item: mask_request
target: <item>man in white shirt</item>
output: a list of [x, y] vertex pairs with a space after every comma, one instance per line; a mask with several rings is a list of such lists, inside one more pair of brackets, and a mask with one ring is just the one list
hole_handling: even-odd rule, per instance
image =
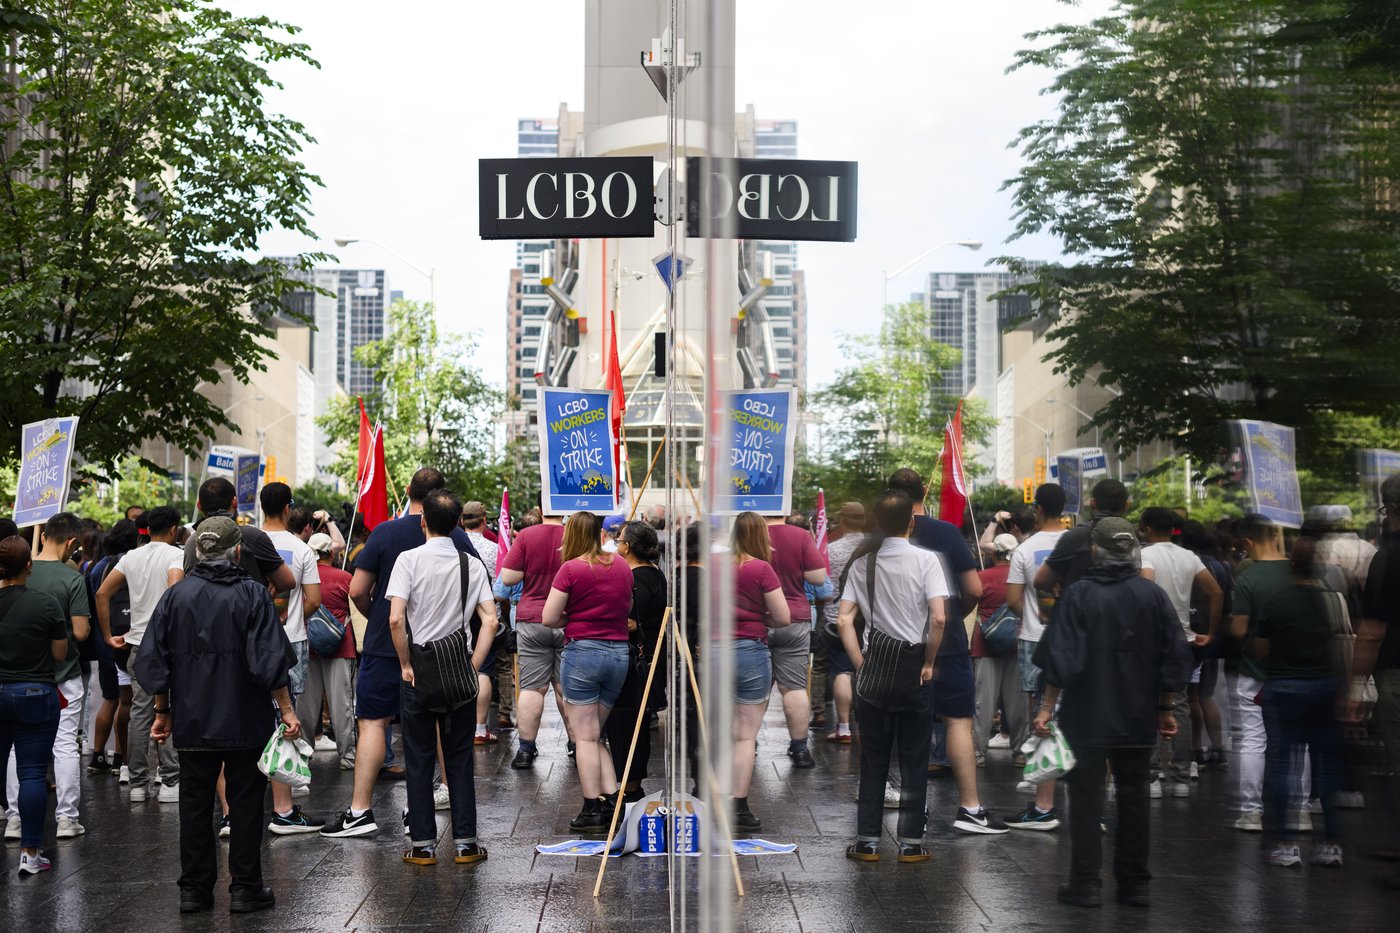
[[[402, 553], [395, 563], [385, 592], [390, 601], [390, 630], [401, 668], [401, 719], [411, 846], [402, 858], [407, 864], [435, 865], [436, 829], [432, 780], [439, 736], [444, 754], [444, 777], [449, 793], [455, 864], [468, 864], [486, 859], [487, 851], [477, 843], [473, 737], [476, 714], [475, 703], [468, 702], [451, 709], [431, 709], [420, 704], [409, 645], [423, 646], [460, 633], [474, 669], [479, 671], [490, 651], [497, 625], [496, 609], [489, 576], [481, 559], [459, 552], [450, 537], [460, 521], [462, 506], [454, 494], [442, 489], [430, 493], [423, 502], [421, 520], [427, 543]], [[472, 646], [471, 625], [473, 612], [480, 618], [480, 638]]]
[[[1213, 635], [1193, 633], [1190, 628], [1190, 610], [1193, 592], [1198, 592], [1209, 601], [1209, 620], [1219, 620], [1223, 602], [1223, 594], [1218, 582], [1198, 556], [1173, 542], [1174, 533], [1181, 525], [1181, 517], [1167, 508], [1147, 508], [1139, 519], [1139, 531], [1148, 542], [1141, 550], [1142, 576], [1156, 583], [1167, 595], [1183, 628], [1187, 643], [1203, 647], [1211, 642]], [[1190, 711], [1186, 693], [1175, 695], [1172, 712], [1177, 726], [1176, 736], [1159, 736], [1157, 759], [1159, 767], [1148, 792], [1152, 798], [1161, 798], [1166, 791], [1181, 799], [1190, 795], [1189, 770], [1192, 759]]]
[[[149, 543], [126, 552], [105, 579], [95, 595], [97, 618], [104, 639], [117, 654], [118, 663], [130, 674], [133, 669], [136, 649], [141, 643], [157, 604], [167, 589], [184, 578], [184, 552], [175, 545], [181, 517], [174, 508], [163, 506], [145, 513], [148, 521]], [[151, 741], [150, 732], [155, 716], [152, 696], [132, 677], [132, 705], [128, 730], [130, 788], [129, 800], [143, 803], [154, 791], [150, 784], [149, 749], [154, 745], [158, 751], [160, 787], [158, 798], [161, 803], [179, 802], [179, 765], [175, 748], [172, 743], [158, 744]], [[124, 585], [130, 597], [130, 630], [124, 635], [111, 635], [111, 599]]]
[[[274, 593], [274, 601], [282, 617], [284, 631], [296, 655], [296, 663], [290, 672], [289, 689], [294, 707], [304, 688], [309, 660], [305, 620], [320, 608], [320, 576], [315, 553], [299, 536], [287, 529], [293, 503], [291, 488], [286, 483], [274, 482], [265, 484], [258, 497], [264, 516], [262, 528], [284, 562], [291, 570], [294, 582], [289, 590]], [[286, 835], [318, 832], [326, 823], [308, 816], [292, 803], [292, 789], [281, 781], [271, 781], [273, 812], [268, 828], [273, 834]], [[314, 736], [315, 722], [309, 728]]]
[[[901, 641], [925, 646], [916, 702], [909, 709], [889, 710], [877, 707], [860, 696], [860, 681], [857, 673], [856, 718], [862, 740], [856, 842], [847, 848], [847, 857], [859, 861], [878, 861], [885, 787], [892, 752], [897, 746], [902, 788], [897, 837], [900, 862], [923, 862], [931, 857], [922, 843], [926, 826], [927, 766], [932, 738], [934, 666], [944, 633], [946, 599], [951, 592], [938, 555], [914, 546], [908, 539], [914, 528], [913, 502], [905, 493], [886, 491], [875, 502], [874, 513], [881, 540], [875, 554], [874, 607], [867, 582], [869, 559], [863, 547], [852, 556], [837, 622], [843, 645], [857, 672], [864, 666], [870, 628]], [[856, 636], [855, 619], [858, 609], [867, 624], [865, 644]]]
[[[1034, 506], [1038, 530], [1020, 543], [1013, 554], [1007, 580], [1007, 604], [1021, 619], [1018, 663], [1022, 689], [1027, 695], [1027, 722], [1034, 717], [1044, 686], [1042, 670], [1033, 663], [1033, 655], [1049, 621], [1043, 611], [1054, 604], [1051, 600], [1044, 601], [1033, 585], [1037, 571], [1053, 552], [1056, 544], [1065, 532], [1062, 519], [1066, 496], [1063, 488], [1057, 484], [1044, 483], [1035, 491]], [[1059, 822], [1054, 810], [1055, 781], [1045, 781], [1036, 786], [1036, 799], [1025, 811], [1007, 822], [1008, 827], [1044, 831], [1058, 828]], [[1018, 748], [1013, 753], [1013, 762], [1020, 768], [1026, 759]]]

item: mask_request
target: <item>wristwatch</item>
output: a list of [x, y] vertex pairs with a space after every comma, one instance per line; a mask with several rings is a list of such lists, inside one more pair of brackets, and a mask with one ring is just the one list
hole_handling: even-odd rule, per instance
[[157, 715], [169, 715], [171, 711], [171, 707], [167, 706], [163, 708], [157, 708], [153, 707], [152, 712]]

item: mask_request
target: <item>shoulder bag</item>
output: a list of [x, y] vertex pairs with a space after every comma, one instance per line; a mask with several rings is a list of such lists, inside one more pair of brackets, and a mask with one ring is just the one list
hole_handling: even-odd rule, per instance
[[305, 622], [307, 638], [311, 648], [320, 657], [331, 657], [339, 651], [345, 635], [345, 627], [325, 605], [321, 605]]
[[[470, 629], [461, 625], [450, 634], [422, 645], [413, 642], [411, 630], [406, 627], [409, 644], [410, 661], [414, 674], [414, 686], [420, 706], [442, 713], [476, 701], [479, 689], [477, 673], [472, 663]], [[458, 551], [461, 585], [461, 614], [465, 614], [469, 589], [469, 557]]]
[[925, 645], [910, 643], [884, 633], [875, 623], [874, 602], [876, 562], [876, 552], [872, 552], [867, 559], [867, 593], [870, 610], [867, 622], [867, 644], [862, 665], [856, 677], [855, 692], [864, 701], [885, 712], [895, 712], [917, 708], [922, 686], [921, 673], [926, 651]]
[[989, 655], [998, 657], [1013, 654], [1016, 650], [1022, 621], [1006, 603], [994, 611], [987, 619], [979, 621], [984, 645]]

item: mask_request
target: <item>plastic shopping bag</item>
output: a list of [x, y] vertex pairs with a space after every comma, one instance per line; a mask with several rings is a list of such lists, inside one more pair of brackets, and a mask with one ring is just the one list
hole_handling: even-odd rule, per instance
[[293, 787], [309, 786], [311, 781], [310, 763], [312, 748], [303, 739], [290, 740], [284, 737], [285, 725], [279, 725], [277, 731], [271, 736], [260, 757], [258, 767], [268, 778]]
[[1050, 735], [1044, 737], [1032, 735], [1022, 747], [1022, 751], [1026, 758], [1023, 774], [1024, 779], [1033, 783], [1040, 783], [1061, 777], [1074, 768], [1076, 760], [1071, 748], [1056, 724], [1052, 722], [1049, 726]]

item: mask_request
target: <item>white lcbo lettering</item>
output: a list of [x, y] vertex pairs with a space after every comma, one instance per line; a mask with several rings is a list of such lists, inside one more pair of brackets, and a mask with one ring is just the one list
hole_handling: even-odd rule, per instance
[[[740, 215], [747, 219], [769, 221], [771, 176], [767, 174], [749, 174], [741, 177], [739, 184], [739, 197], [737, 205], [737, 209]], [[758, 214], [750, 213], [747, 201], [758, 201]], [[751, 183], [753, 179], [758, 179], [758, 191], [751, 190]]]
[[[585, 173], [573, 172], [564, 173], [566, 219], [582, 219], [591, 216], [596, 209], [597, 205], [593, 195], [594, 187], [594, 179]], [[575, 211], [576, 201], [585, 201], [588, 207], [581, 214]], [[582, 188], [575, 190], [576, 179], [582, 179]]]
[[[630, 216], [636, 207], [638, 194], [636, 184], [630, 176], [622, 172], [613, 172], [604, 179], [601, 192], [603, 208], [606, 214], [611, 217], [617, 219]], [[621, 213], [614, 211], [612, 194], [614, 181], [620, 178], [626, 184], [627, 192], [627, 206]]]
[[840, 176], [831, 175], [827, 177], [828, 187], [828, 199], [830, 216], [826, 218], [819, 217], [814, 209], [811, 214], [810, 220], [820, 222], [837, 222], [839, 218], [839, 190]]
[[783, 212], [780, 201], [777, 211], [780, 218], [787, 221], [794, 221], [803, 217], [807, 212], [810, 205], [810, 192], [804, 179], [797, 175], [790, 174], [777, 176], [777, 192], [780, 197], [785, 182], [789, 180], [795, 181], [798, 187], [800, 197], [798, 209], [790, 216]]
[[542, 220], [552, 218], [557, 212], [558, 204], [548, 214], [541, 214], [536, 202], [536, 186], [541, 179], [548, 179], [552, 184], [557, 194], [558, 188], [557, 178], [554, 174], [540, 173], [532, 177], [526, 187], [526, 207], [533, 217]]
[[504, 173], [497, 174], [498, 182], [498, 220], [520, 220], [524, 218], [524, 208], [514, 215], [508, 215], [507, 181], [508, 175]]

